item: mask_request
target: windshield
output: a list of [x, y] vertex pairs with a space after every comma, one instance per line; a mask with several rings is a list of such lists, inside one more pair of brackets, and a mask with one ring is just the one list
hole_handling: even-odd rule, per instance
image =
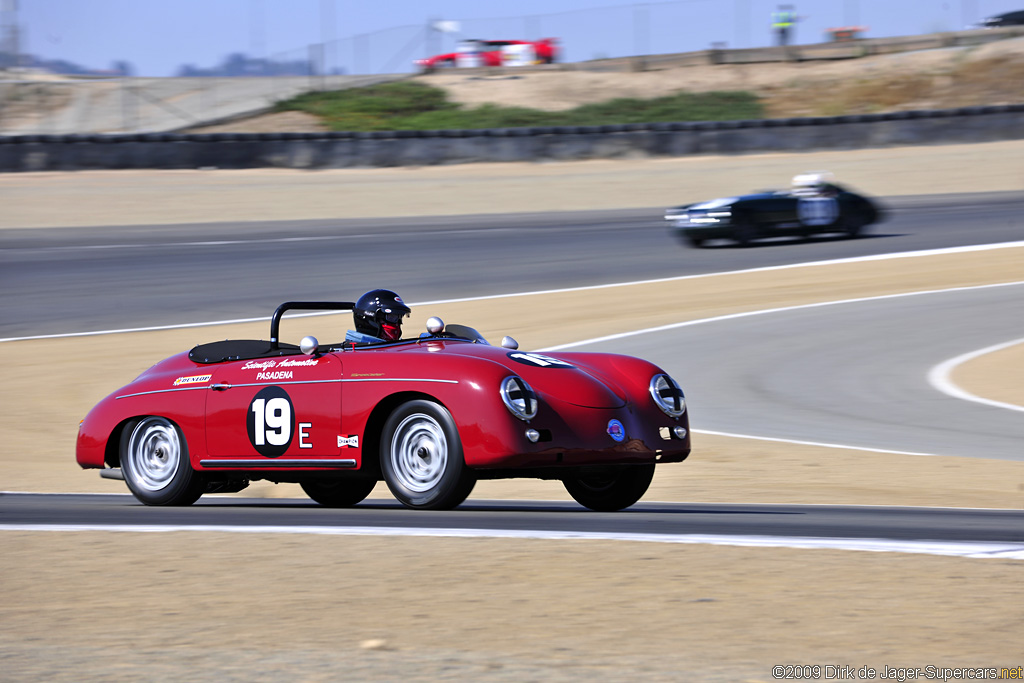
[[456, 324], [448, 324], [445, 327], [443, 336], [453, 337], [483, 344], [489, 345], [489, 342], [475, 329], [467, 326]]

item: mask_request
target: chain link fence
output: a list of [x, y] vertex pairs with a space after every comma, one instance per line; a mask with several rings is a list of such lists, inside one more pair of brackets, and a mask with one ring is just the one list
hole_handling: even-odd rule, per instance
[[0, 135], [23, 135], [108, 134], [173, 131], [271, 110], [277, 102], [311, 90], [359, 87], [396, 79], [402, 76], [356, 76], [311, 74], [306, 76], [194, 77], [180, 78], [124, 78], [79, 80], [63, 79], [0, 81]]
[[[236, 54], [215, 67], [182, 66], [174, 78], [73, 78], [14, 70], [0, 71], [0, 135], [157, 132], [180, 130], [270, 109], [275, 103], [310, 90], [354, 87], [406, 77], [416, 72], [415, 59], [456, 51], [459, 40], [533, 40], [556, 37], [561, 48], [560, 61], [593, 62], [592, 68], [615, 68], [600, 61], [639, 56], [651, 68], [678, 53], [771, 45], [768, 17], [776, 5], [776, 0], [673, 0], [513, 17], [468, 19], [434, 18], [423, 22], [364, 33], [264, 56]], [[836, 22], [885, 12], [885, 0], [859, 0], [828, 9]], [[811, 32], [823, 32], [829, 15], [809, 20], [803, 37], [825, 41]]]

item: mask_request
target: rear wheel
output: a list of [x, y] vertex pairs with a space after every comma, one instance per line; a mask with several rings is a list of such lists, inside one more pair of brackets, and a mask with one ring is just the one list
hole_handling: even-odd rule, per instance
[[654, 463], [647, 465], [628, 466], [612, 472], [564, 478], [563, 483], [571, 497], [582, 505], [592, 510], [602, 512], [612, 512], [624, 509], [636, 503], [646, 493], [653, 478], [655, 467]]
[[380, 463], [384, 479], [392, 493], [406, 507], [421, 509], [451, 509], [462, 503], [468, 496], [476, 482], [475, 474], [465, 464], [461, 441], [454, 420], [444, 407], [427, 400], [414, 400], [400, 405], [389, 417], [382, 431]]
[[841, 226], [841, 231], [846, 237], [851, 239], [859, 236], [864, 226], [863, 220], [859, 215], [849, 217], [843, 220]]
[[330, 507], [351, 507], [362, 501], [371, 493], [377, 482], [373, 479], [355, 478], [347, 478], [345, 479], [310, 481], [300, 483], [301, 488], [312, 500], [322, 505]]
[[128, 424], [122, 434], [120, 445], [121, 470], [127, 485], [136, 498], [147, 505], [190, 505], [199, 499], [207, 486], [201, 475], [193, 470], [189, 462], [187, 443], [181, 429], [168, 419], [158, 416], [148, 416]]
[[733, 233], [733, 238], [739, 246], [748, 247], [757, 237], [757, 229], [754, 223], [747, 218], [736, 218]]

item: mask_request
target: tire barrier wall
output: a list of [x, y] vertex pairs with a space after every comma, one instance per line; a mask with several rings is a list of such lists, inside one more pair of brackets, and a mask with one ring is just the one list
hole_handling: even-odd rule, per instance
[[735, 154], [776, 151], [802, 151], [954, 143], [977, 143], [1024, 138], [1024, 104], [864, 115], [715, 122], [634, 124], [602, 126], [508, 128], [503, 129], [427, 131], [239, 134], [37, 135], [0, 137], [0, 172], [11, 172], [116, 169], [180, 169], [213, 168], [238, 169], [264, 167], [307, 169], [411, 166], [485, 162], [508, 162], [687, 156], [705, 154]]

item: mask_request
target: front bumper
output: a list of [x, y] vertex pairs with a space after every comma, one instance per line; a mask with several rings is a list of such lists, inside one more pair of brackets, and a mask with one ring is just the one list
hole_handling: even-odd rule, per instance
[[712, 218], [695, 220], [685, 217], [671, 217], [666, 214], [666, 220], [671, 224], [671, 229], [680, 234], [686, 236], [705, 238], [730, 237], [735, 229], [730, 218]]
[[[574, 410], [549, 411], [528, 423], [512, 424], [497, 440], [493, 434], [487, 448], [471, 453], [467, 451], [467, 464], [476, 469], [525, 469], [650, 463], [655, 462], [681, 462], [690, 453], [690, 438], [687, 414], [674, 419], [655, 409], [639, 411], [631, 404], [622, 408], [610, 409], [580, 408], [573, 406]], [[530, 441], [525, 434], [532, 428], [543, 436], [536, 442]]]

